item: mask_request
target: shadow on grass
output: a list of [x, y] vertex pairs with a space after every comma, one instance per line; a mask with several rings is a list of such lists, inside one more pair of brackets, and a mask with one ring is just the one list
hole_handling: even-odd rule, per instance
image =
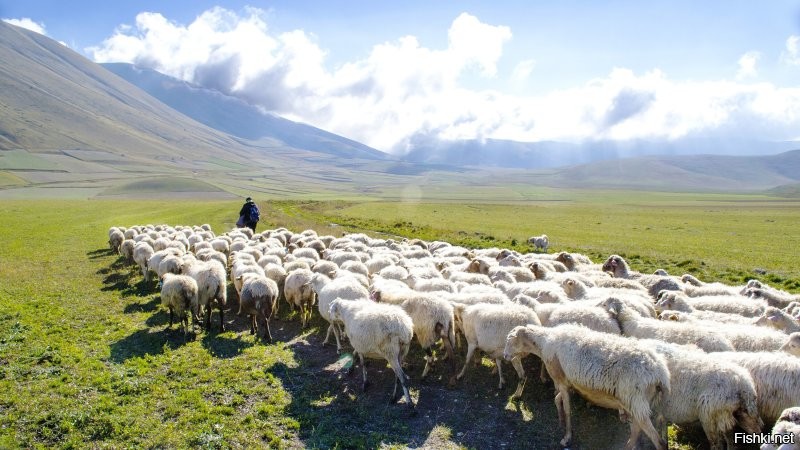
[[238, 334], [234, 337], [218, 335], [212, 332], [211, 334], [205, 333], [202, 338], [201, 343], [213, 357], [224, 359], [234, 358], [240, 354], [246, 349], [255, 345], [247, 334], [245, 338], [242, 334]]
[[113, 256], [115, 253], [109, 248], [102, 248], [94, 250], [85, 253], [89, 259], [96, 259], [104, 257]]
[[[523, 361], [528, 379], [521, 400], [509, 401], [517, 383], [517, 376], [509, 363], [502, 363], [506, 386], [502, 391], [497, 388], [498, 377], [487, 357], [478, 368], [471, 364], [464, 377], [455, 388], [448, 388], [449, 366], [443, 361], [437, 361], [427, 379], [420, 379], [424, 363], [422, 350], [414, 343], [404, 363], [404, 371], [410, 378], [411, 393], [417, 407], [413, 414], [402, 399], [397, 404], [388, 404], [394, 385], [394, 373], [383, 360], [368, 360], [367, 375], [370, 385], [365, 393], [361, 388], [361, 367], [356, 364], [352, 374], [347, 374], [352, 348], [345, 343], [342, 355], [337, 355], [335, 345], [320, 346], [328, 324], [316, 316], [309, 331], [302, 332], [297, 322], [286, 322], [280, 330], [272, 330], [276, 339], [285, 339], [298, 362], [296, 366], [277, 364], [269, 370], [291, 394], [292, 399], [285, 412], [300, 423], [300, 438], [305, 446], [312, 448], [375, 448], [388, 445], [409, 448], [515, 448], [559, 449], [564, 430], [559, 423], [554, 401], [554, 389], [551, 381], [543, 385], [538, 379], [540, 361], [530, 356]], [[573, 421], [573, 449], [622, 448], [629, 434], [629, 427], [618, 420], [617, 411], [590, 406], [577, 394], [572, 397]], [[457, 368], [461, 370], [464, 348], [457, 355]]]
[[[161, 302], [160, 296], [156, 296], [152, 297], [147, 297], [143, 298], [141, 302], [130, 303], [125, 306], [123, 310], [124, 313], [128, 314], [146, 312], [152, 312], [157, 311]], [[167, 321], [164, 321], [163, 324], [168, 323], [168, 316], [166, 316]]]
[[[122, 363], [130, 359], [143, 357], [147, 355], [158, 355], [163, 353], [165, 348], [175, 349], [185, 344], [183, 332], [177, 327], [168, 330], [163, 327], [159, 329], [146, 329], [137, 331], [126, 337], [110, 345], [111, 360], [116, 363]], [[191, 339], [191, 333], [188, 338]]]

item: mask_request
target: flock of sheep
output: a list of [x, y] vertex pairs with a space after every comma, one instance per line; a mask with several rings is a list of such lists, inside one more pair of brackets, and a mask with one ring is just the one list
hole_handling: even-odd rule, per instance
[[[620, 419], [630, 423], [631, 433], [625, 449], [634, 448], [641, 432], [659, 449], [666, 449], [665, 425], [699, 422], [714, 450], [732, 445], [735, 427], [749, 434], [760, 433], [764, 424], [774, 424], [773, 434], [790, 436], [794, 446], [764, 444], [763, 448], [799, 449], [800, 437], [800, 297], [753, 280], [742, 286], [703, 282], [690, 275], [673, 277], [660, 270], [653, 274], [635, 273], [621, 256], [612, 255], [601, 265], [578, 253], [547, 253], [547, 236], [528, 239], [531, 245], [544, 251], [524, 254], [505, 249], [470, 249], [439, 241], [375, 239], [366, 235], [320, 236], [311, 229], [296, 234], [284, 228], [255, 233], [244, 227], [217, 236], [209, 226], [150, 226], [112, 227], [109, 231], [109, 247], [140, 268], [146, 282], [154, 275], [159, 279], [162, 303], [170, 310], [170, 328], [176, 315], [187, 333], [189, 311], [193, 328], [199, 323], [210, 329], [212, 308], [218, 308], [220, 329], [224, 329], [228, 280], [232, 281], [239, 298], [238, 313], [251, 316], [251, 332], [272, 339], [268, 323], [284, 303], [298, 314], [304, 328], [315, 311], [329, 323], [324, 343], [333, 335], [339, 352], [346, 337], [359, 359], [365, 390], [368, 383], [364, 357], [385, 359], [395, 374], [394, 402], [403, 397], [410, 408], [414, 407], [402, 365], [414, 338], [424, 352], [425, 365], [421, 377], [427, 376], [436, 361], [435, 351], [444, 350], [451, 385], [464, 377], [477, 350], [495, 361], [500, 389], [504, 386], [503, 361], [510, 361], [520, 380], [512, 397], [520, 397], [527, 378], [520, 359], [532, 353], [542, 360], [541, 381], [552, 380], [556, 388], [555, 403], [566, 433], [560, 444], [567, 446], [572, 440], [570, 396], [575, 392], [596, 405], [619, 410]], [[466, 343], [466, 356], [460, 371], [457, 366], [462, 338]]]

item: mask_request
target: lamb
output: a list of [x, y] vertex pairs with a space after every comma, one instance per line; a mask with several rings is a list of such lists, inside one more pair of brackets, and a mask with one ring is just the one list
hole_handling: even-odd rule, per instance
[[426, 352], [425, 365], [421, 377], [425, 379], [435, 359], [430, 348], [441, 338], [449, 361], [452, 375], [450, 381], [451, 386], [455, 384], [455, 357], [453, 349], [455, 338], [454, 309], [451, 303], [430, 294], [418, 292], [408, 289], [388, 289], [377, 287], [371, 293], [371, 298], [378, 302], [383, 302], [398, 305], [411, 317], [414, 325], [414, 334], [421, 347]]
[[788, 313], [780, 309], [771, 306], [766, 308], [762, 314], [755, 323], [756, 325], [770, 327], [778, 330], [784, 333], [789, 334], [796, 332], [800, 332], [800, 323]]
[[[354, 353], [358, 355], [363, 377], [362, 390], [366, 390], [368, 385], [366, 369], [363, 358], [383, 358], [388, 362], [395, 374], [395, 386], [390, 402], [395, 403], [403, 394], [409, 407], [413, 409], [414, 405], [409, 393], [408, 384], [409, 380], [402, 368], [402, 362], [408, 352], [413, 334], [413, 323], [411, 317], [401, 308], [397, 306], [365, 301], [350, 301], [337, 298], [330, 303], [328, 316], [334, 321], [343, 323], [348, 334]], [[398, 382], [402, 387], [402, 394], [398, 395]]]
[[311, 281], [312, 288], [317, 295], [318, 310], [320, 314], [329, 324], [324, 341], [321, 345], [326, 345], [333, 331], [337, 347], [337, 352], [341, 351], [341, 345], [339, 331], [331, 319], [329, 312], [331, 303], [336, 299], [356, 301], [360, 301], [364, 300], [369, 301], [370, 295], [369, 291], [356, 278], [349, 276], [339, 277], [332, 280], [322, 274], [313, 274]]
[[[800, 407], [792, 407], [784, 410], [772, 429], [771, 434], [774, 438], [772, 443], [766, 443], [761, 446], [761, 450], [800, 450]], [[775, 447], [779, 442], [783, 442], [779, 447]]]
[[800, 358], [788, 357], [783, 353], [775, 352], [719, 352], [711, 354], [713, 357], [736, 363], [749, 371], [755, 383], [759, 413], [764, 423], [772, 423], [777, 420], [784, 409], [800, 404]]
[[611, 296], [601, 304], [617, 321], [623, 335], [643, 339], [651, 338], [683, 345], [695, 345], [707, 352], [721, 352], [734, 350], [732, 343], [725, 337], [706, 328], [686, 323], [659, 320], [640, 316], [634, 312], [619, 299]]
[[546, 253], [548, 249], [549, 243], [548, 235], [544, 234], [543, 235], [530, 237], [527, 241], [529, 244], [534, 245], [536, 251], [541, 249]]
[[[667, 450], [667, 443], [656, 430], [650, 418], [653, 406], [658, 404], [662, 397], [670, 393], [670, 375], [665, 359], [643, 344], [622, 337], [593, 331], [582, 326], [565, 324], [555, 328], [549, 328], [533, 325], [515, 327], [508, 334], [503, 353], [505, 360], [518, 360], [531, 352], [541, 358], [556, 387], [555, 403], [566, 432], [560, 444], [566, 448], [572, 440], [570, 389], [574, 389], [591, 402], [602, 407], [623, 410], [631, 420], [631, 434], [624, 449], [631, 450], [635, 446], [642, 430], [659, 450]], [[520, 397], [522, 389], [518, 388], [513, 397]]]
[[198, 287], [198, 294], [195, 301], [192, 305], [193, 313], [195, 318], [199, 317], [202, 308], [205, 310], [205, 323], [207, 330], [211, 330], [211, 325], [210, 321], [212, 304], [216, 304], [219, 311], [220, 319], [220, 330], [224, 332], [224, 308], [227, 303], [227, 285], [225, 268], [218, 262], [214, 260], [210, 261], [188, 260], [183, 262], [180, 273], [193, 277], [197, 283]]
[[[455, 315], [459, 320], [468, 345], [464, 366], [457, 376], [458, 380], [462, 379], [476, 349], [482, 350], [488, 356], [495, 361], [498, 372], [499, 380], [498, 388], [503, 389], [505, 382], [502, 372], [501, 359], [507, 335], [514, 327], [532, 324], [541, 325], [536, 313], [530, 309], [521, 305], [511, 304], [477, 304], [469, 306], [461, 305], [455, 305]], [[508, 358], [511, 362], [518, 375], [518, 385], [516, 391], [521, 393], [525, 380], [525, 375], [522, 365], [521, 358]]]
[[661, 409], [664, 419], [670, 423], [683, 424], [699, 421], [712, 448], [722, 450], [724, 447], [723, 442], [737, 423], [747, 433], [760, 433], [763, 424], [759, 416], [755, 385], [748, 371], [736, 364], [714, 358], [702, 352], [676, 345], [648, 339], [639, 342], [648, 346], [665, 358], [670, 374], [670, 395], [664, 397]]
[[316, 293], [312, 286], [312, 279], [315, 275], [310, 269], [298, 269], [293, 271], [288, 272], [284, 284], [284, 296], [291, 309], [299, 308], [300, 312], [301, 327], [305, 328], [311, 318], [312, 308], [316, 300]]
[[278, 298], [279, 291], [278, 286], [273, 280], [269, 279], [262, 275], [251, 273], [245, 273], [237, 278], [242, 280], [242, 286], [240, 294], [240, 302], [238, 315], [244, 313], [249, 315], [251, 319], [251, 325], [250, 334], [258, 335], [259, 321], [263, 319], [264, 325], [264, 337], [268, 342], [272, 342], [272, 338], [269, 326], [269, 321], [274, 311]]
[[188, 325], [188, 320], [186, 312], [196, 300], [198, 293], [198, 286], [195, 280], [191, 277], [183, 275], [175, 275], [171, 273], [166, 273], [163, 278], [161, 288], [161, 304], [169, 309], [170, 313], [170, 321], [168, 328], [172, 327], [175, 314], [179, 318], [184, 335], [186, 338]]
[[644, 286], [654, 299], [661, 290], [672, 290], [677, 291], [681, 290], [681, 287], [676, 281], [669, 277], [654, 275], [646, 275], [636, 272], [631, 272], [627, 262], [620, 255], [611, 255], [602, 266], [603, 271], [611, 272], [614, 278], [634, 279]]
[[695, 309], [733, 314], [738, 314], [745, 317], [756, 317], [761, 315], [767, 306], [763, 303], [747, 299], [740, 296], [717, 296], [689, 298], [685, 294], [678, 292], [664, 291], [657, 294], [657, 303], [663, 309], [670, 309], [690, 312]]

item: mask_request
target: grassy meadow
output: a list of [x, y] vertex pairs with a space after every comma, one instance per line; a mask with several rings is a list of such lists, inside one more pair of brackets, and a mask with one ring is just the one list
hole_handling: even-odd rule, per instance
[[[400, 405], [386, 406], [393, 380], [377, 361], [370, 365], [371, 390], [361, 393], [357, 376], [346, 376], [347, 355], [337, 356], [333, 347], [319, 347], [325, 328], [317, 316], [307, 331], [285, 316], [271, 324], [276, 343], [267, 346], [248, 334], [246, 321], [236, 316], [235, 292], [228, 290], [233, 309], [225, 314], [228, 331], [199, 332], [186, 342], [176, 326], [167, 331], [168, 315], [161, 307], [154, 284], [146, 285], [138, 271], [125, 265], [107, 250], [107, 230], [110, 226], [151, 223], [210, 224], [218, 234], [232, 228], [240, 201], [0, 200], [0, 393], [0, 448], [308, 448], [436, 447], [441, 448], [555, 448], [561, 435], [552, 400], [552, 389], [531, 377], [520, 402], [507, 401], [517, 378], [507, 365], [506, 378], [512, 388], [500, 393], [488, 362], [469, 370], [466, 381], [453, 390], [444, 389], [445, 365], [436, 366], [430, 380], [418, 382], [422, 353], [415, 347], [407, 359], [418, 415], [412, 416]], [[649, 271], [661, 266], [673, 273], [693, 272], [706, 279], [737, 282], [756, 277], [797, 292], [800, 285], [800, 264], [793, 258], [799, 242], [800, 203], [753, 197], [672, 195], [666, 194], [562, 193], [562, 200], [509, 203], [318, 202], [286, 201], [262, 202], [262, 228], [281, 225], [297, 231], [312, 227], [322, 234], [367, 230], [374, 235], [439, 239], [471, 246], [501, 246], [529, 250], [523, 239], [532, 234], [548, 233], [553, 251], [564, 249], [584, 252], [598, 260], [614, 252], [629, 258], [634, 269]], [[575, 399], [575, 448], [603, 448], [626, 439], [628, 431], [612, 411], [592, 407]], [[754, 267], [767, 271], [765, 275], [754, 274]], [[526, 362], [529, 373], [537, 368]]]

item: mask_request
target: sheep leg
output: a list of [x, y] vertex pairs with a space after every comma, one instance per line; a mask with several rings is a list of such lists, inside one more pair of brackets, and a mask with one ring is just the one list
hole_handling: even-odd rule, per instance
[[329, 328], [329, 333], [331, 328], [333, 329], [333, 333], [336, 341], [337, 349], [337, 354], [341, 353], [342, 348], [340, 340], [340, 332], [338, 328], [335, 323], [331, 323], [330, 327]]
[[498, 389], [501, 390], [504, 388], [505, 382], [502, 372], [501, 358], [496, 358], [495, 361], [496, 366], [499, 378], [499, 382]]
[[[657, 450], [667, 450], [667, 443], [659, 434], [656, 430], [649, 417], [646, 417], [642, 419], [637, 418], [635, 414], [631, 414], [632, 422], [636, 427], [638, 431], [644, 431], [645, 434], [655, 446]], [[633, 440], [633, 445], [635, 445], [637, 441]], [[637, 434], [637, 439], [638, 441], [638, 432]]]
[[564, 415], [563, 404], [561, 400], [562, 397], [560, 393], [557, 393], [554, 399], [554, 402], [557, 409], [557, 413], [559, 418], [559, 422], [562, 427], [566, 426], [565, 425], [565, 419]]
[[223, 307], [221, 304], [218, 306], [220, 318], [220, 331], [223, 332], [225, 331], [224, 322], [224, 314]]
[[364, 359], [363, 355], [359, 354], [359, 359], [362, 369], [362, 375], [363, 379], [362, 388], [362, 392], [366, 391], [369, 385], [369, 383], [367, 380], [367, 375], [366, 366], [364, 363]]
[[251, 324], [250, 331], [250, 335], [254, 335], [256, 333], [257, 327], [256, 318], [255, 314], [251, 314], [247, 316], [250, 318], [250, 326]]
[[450, 370], [451, 376], [448, 384], [452, 387], [456, 384], [455, 376], [457, 369], [454, 352], [453, 345], [451, 338], [451, 333], [446, 328], [443, 332], [442, 340], [445, 348], [446, 353], [446, 357]]
[[263, 317], [264, 320], [265, 336], [264, 336], [267, 341], [271, 343], [273, 340], [270, 329], [269, 324], [270, 317], [269, 317], [265, 315]]
[[624, 450], [633, 450], [638, 442], [641, 433], [641, 429], [638, 425], [635, 420], [631, 420], [630, 425], [631, 433], [628, 440], [625, 445]]
[[205, 310], [205, 316], [206, 314], [205, 320], [206, 330], [209, 331], [211, 330], [211, 322], [210, 324], [211, 316], [211, 309], [210, 305], [206, 305]]
[[433, 356], [432, 350], [430, 348], [426, 348], [425, 351], [426, 354], [424, 358], [425, 362], [425, 364], [421, 377], [423, 379], [426, 377], [432, 364], [434, 359]]
[[475, 351], [476, 347], [474, 344], [470, 343], [469, 342], [468, 347], [467, 354], [465, 359], [465, 363], [461, 371], [456, 377], [457, 380], [459, 380], [463, 377], [473, 355]]
[[170, 317], [170, 321], [169, 324], [167, 328], [169, 329], [172, 327], [173, 323], [173, 307], [171, 306], [169, 306]]
[[516, 357], [512, 358], [511, 362], [518, 375], [518, 384], [516, 389], [512, 397], [514, 399], [520, 398], [527, 378], [525, 375], [523, 366], [522, 365], [521, 358]]
[[395, 392], [393, 392], [391, 403], [395, 403], [400, 397], [397, 392], [397, 386], [398, 380], [401, 386], [403, 394], [410, 408], [414, 409], [415, 406], [410, 396], [408, 385], [408, 378], [402, 369], [402, 363], [399, 354], [394, 354], [388, 361], [396, 376], [395, 383]]
[[560, 401], [562, 405], [565, 422], [565, 435], [560, 442], [562, 447], [566, 447], [570, 444], [572, 437], [571, 408], [568, 387], [561, 385], [558, 386], [559, 395], [561, 395]]

